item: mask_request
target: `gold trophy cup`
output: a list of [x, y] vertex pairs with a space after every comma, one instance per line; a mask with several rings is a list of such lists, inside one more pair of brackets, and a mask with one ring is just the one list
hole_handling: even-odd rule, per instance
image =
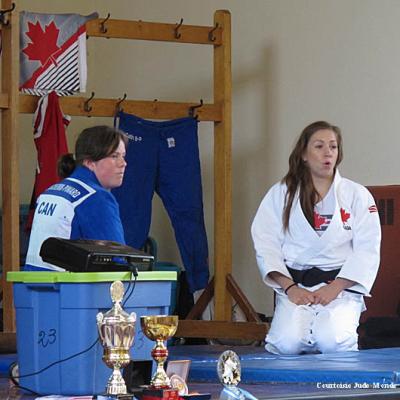
[[157, 368], [150, 382], [150, 386], [155, 389], [170, 389], [171, 385], [170, 381], [164, 369], [163, 365], [168, 356], [168, 350], [164, 343], [168, 339], [173, 336], [177, 329], [178, 323], [178, 316], [158, 315], [151, 316], [141, 316], [141, 328], [146, 337], [156, 342], [156, 343], [152, 350], [151, 355], [157, 364]]
[[136, 313], [127, 314], [122, 308], [121, 303], [124, 293], [124, 287], [121, 281], [115, 281], [110, 288], [111, 298], [114, 304], [110, 310], [105, 313], [98, 313], [96, 318], [97, 322], [99, 337], [104, 350], [102, 359], [108, 367], [114, 369], [109, 379], [106, 388], [106, 394], [114, 396], [123, 395], [127, 394], [127, 387], [119, 369], [126, 366], [130, 361], [130, 357], [129, 350], [133, 343], [135, 332]]

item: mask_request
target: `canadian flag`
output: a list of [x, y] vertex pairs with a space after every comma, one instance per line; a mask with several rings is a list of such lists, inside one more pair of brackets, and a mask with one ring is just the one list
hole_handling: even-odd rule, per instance
[[82, 92], [86, 90], [87, 73], [86, 50], [86, 22], [91, 19], [97, 18], [97, 13], [86, 16], [75, 14], [45, 14], [33, 13], [22, 11], [20, 15], [20, 90], [29, 94], [44, 95], [54, 90], [60, 95], [72, 94], [77, 91]]

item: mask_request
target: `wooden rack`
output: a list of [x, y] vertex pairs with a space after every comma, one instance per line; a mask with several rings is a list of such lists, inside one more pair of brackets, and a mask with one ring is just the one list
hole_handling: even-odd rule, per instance
[[[232, 262], [231, 221], [232, 215], [231, 192], [231, 127], [232, 123], [231, 88], [231, 20], [229, 11], [219, 10], [214, 13], [214, 26], [205, 27], [179, 24], [173, 24], [107, 19], [97, 19], [89, 21], [86, 25], [88, 37], [117, 38], [162, 41], [214, 46], [214, 104], [205, 104], [196, 110], [199, 121], [214, 121], [214, 265], [215, 275], [190, 314], [188, 320], [180, 321], [177, 336], [188, 337], [263, 339], [267, 330], [267, 325], [260, 322], [256, 313], [231, 276]], [[15, 321], [11, 283], [6, 282], [6, 271], [18, 270], [20, 262], [19, 257], [19, 168], [18, 117], [19, 113], [34, 113], [38, 99], [34, 96], [19, 94], [19, 17], [18, 8], [7, 15], [8, 24], [2, 26], [3, 52], [1, 59], [2, 65], [2, 89], [0, 95], [2, 151], [3, 269], [2, 279], [3, 309], [3, 326], [4, 332], [0, 334], [0, 348], [15, 349]], [[124, 100], [124, 111], [144, 118], [157, 119], [171, 119], [187, 116], [189, 107], [198, 103]], [[67, 115], [113, 117], [118, 99], [82, 98], [84, 97], [60, 97], [61, 108]], [[231, 296], [236, 300], [247, 317], [249, 322], [235, 323], [231, 322]], [[201, 312], [211, 299], [214, 295], [215, 321], [198, 321]], [[12, 0], [2, 0], [2, 10], [12, 8]], [[85, 111], [85, 105], [89, 100], [91, 111]]]

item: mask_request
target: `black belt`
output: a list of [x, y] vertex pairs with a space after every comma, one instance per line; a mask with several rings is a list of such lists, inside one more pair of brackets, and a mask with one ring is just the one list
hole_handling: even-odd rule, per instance
[[294, 282], [302, 285], [306, 287], [311, 287], [317, 285], [321, 283], [327, 283], [330, 281], [334, 280], [340, 271], [340, 268], [328, 271], [324, 271], [316, 267], [311, 268], [306, 270], [300, 270], [287, 267], [288, 270], [291, 275]]

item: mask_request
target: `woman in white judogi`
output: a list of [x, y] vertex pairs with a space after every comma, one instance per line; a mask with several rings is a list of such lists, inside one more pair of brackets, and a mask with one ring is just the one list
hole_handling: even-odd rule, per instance
[[365, 187], [340, 176], [337, 167], [343, 156], [340, 129], [322, 120], [305, 127], [289, 157], [289, 170], [283, 180], [273, 186], [262, 200], [252, 225], [252, 233], [258, 265], [264, 282], [276, 290], [276, 307], [270, 330], [266, 338], [266, 350], [279, 354], [298, 354], [304, 352], [329, 352], [357, 350], [357, 329], [361, 312], [365, 310], [363, 296], [368, 296], [378, 271], [381, 233], [378, 212], [372, 196]]

